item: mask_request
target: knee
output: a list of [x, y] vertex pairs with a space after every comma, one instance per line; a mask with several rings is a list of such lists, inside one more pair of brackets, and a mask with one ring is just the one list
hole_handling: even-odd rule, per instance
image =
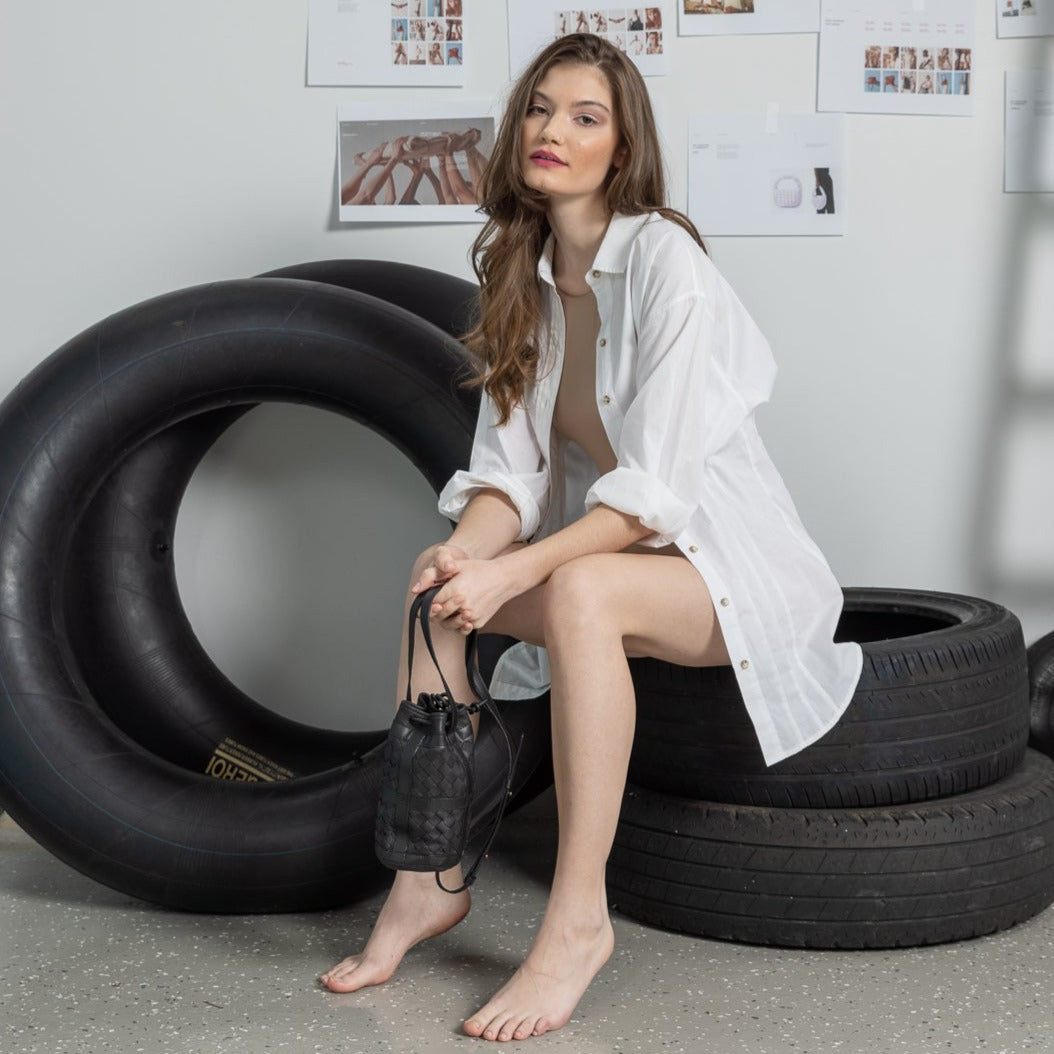
[[433, 564], [436, 552], [444, 543], [436, 543], [428, 547], [420, 553], [414, 562], [411, 573], [411, 583], [417, 580], [424, 571]]
[[572, 560], [556, 569], [547, 581], [543, 595], [542, 615], [547, 641], [551, 636], [572, 630], [591, 629], [599, 630], [613, 622], [613, 614], [608, 603], [603, 557], [586, 556]]

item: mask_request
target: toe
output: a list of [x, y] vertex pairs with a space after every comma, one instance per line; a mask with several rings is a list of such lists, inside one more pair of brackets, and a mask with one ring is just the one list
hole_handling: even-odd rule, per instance
[[529, 1017], [521, 1021], [514, 1031], [513, 1038], [517, 1040], [522, 1040], [530, 1037], [533, 1033], [537, 1018]]
[[503, 1018], [500, 1016], [493, 1019], [486, 1027], [483, 1032], [483, 1038], [491, 1041], [495, 1041], [499, 1039], [504, 1022]]
[[526, 1019], [522, 1015], [518, 1014], [509, 1018], [502, 1027], [498, 1038], [504, 1041], [525, 1038], [530, 1032], [522, 1032]]
[[485, 1027], [485, 1023], [478, 1018], [474, 1017], [466, 1020], [463, 1025], [464, 1032], [469, 1035], [477, 1038], [481, 1036]]

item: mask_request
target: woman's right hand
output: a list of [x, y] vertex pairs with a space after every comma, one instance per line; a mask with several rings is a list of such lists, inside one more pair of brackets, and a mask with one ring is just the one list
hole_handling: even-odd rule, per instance
[[432, 564], [424, 570], [417, 582], [412, 585], [411, 593], [415, 595], [436, 585], [445, 582], [458, 573], [460, 562], [471, 558], [470, 554], [459, 546], [448, 543], [437, 547], [434, 553]]

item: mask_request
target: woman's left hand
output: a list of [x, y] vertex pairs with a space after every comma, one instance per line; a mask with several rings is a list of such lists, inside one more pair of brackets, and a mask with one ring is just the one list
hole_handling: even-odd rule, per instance
[[448, 580], [434, 599], [431, 610], [431, 618], [448, 620], [448, 624], [464, 633], [482, 629], [505, 603], [517, 595], [519, 591], [502, 559], [496, 558], [487, 560], [460, 560], [458, 572]]

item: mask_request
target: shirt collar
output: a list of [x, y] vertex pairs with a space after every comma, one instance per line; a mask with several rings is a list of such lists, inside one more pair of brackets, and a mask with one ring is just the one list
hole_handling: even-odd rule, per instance
[[[632, 246], [640, 230], [651, 217], [651, 213], [628, 215], [615, 213], [611, 219], [592, 265], [592, 270], [613, 273], [624, 273], [627, 267]], [[552, 266], [555, 243], [554, 235], [550, 233], [538, 263], [538, 276], [548, 284], [555, 287], [552, 271]]]

